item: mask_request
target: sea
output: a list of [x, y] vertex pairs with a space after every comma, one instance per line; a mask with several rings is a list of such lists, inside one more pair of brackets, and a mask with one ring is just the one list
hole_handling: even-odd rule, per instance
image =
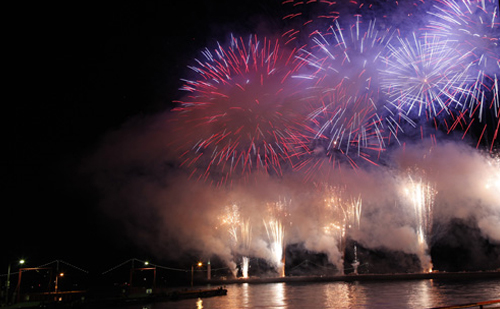
[[[241, 283], [226, 285], [227, 295], [207, 298], [189, 299], [149, 304], [119, 307], [125, 309], [147, 309], [222, 308], [226, 309], [247, 308], [347, 308], [431, 308], [496, 300], [500, 300], [500, 279], [464, 280], [444, 280], [428, 279], [424, 280], [343, 282], [300, 283], [296, 282], [255, 284]], [[200, 286], [195, 288], [207, 288], [211, 286]], [[500, 308], [498, 303], [493, 307]]]

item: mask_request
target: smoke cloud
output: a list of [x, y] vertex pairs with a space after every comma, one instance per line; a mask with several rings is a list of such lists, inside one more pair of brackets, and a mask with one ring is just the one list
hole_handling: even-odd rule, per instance
[[[270, 204], [287, 200], [285, 208], [276, 210], [275, 218], [280, 219], [283, 226], [285, 244], [302, 244], [308, 251], [326, 254], [330, 262], [340, 270], [343, 266], [342, 238], [325, 232], [324, 227], [330, 222], [336, 220], [324, 205], [325, 195], [318, 184], [344, 185], [344, 196], [361, 196], [363, 206], [358, 229], [347, 227], [346, 236], [368, 249], [381, 249], [420, 255], [422, 264], [432, 245], [432, 236], [446, 239], [447, 228], [454, 219], [462, 219], [480, 229], [482, 235], [492, 243], [500, 243], [500, 208], [498, 175], [499, 171], [498, 160], [465, 145], [450, 142], [434, 145], [424, 142], [408, 145], [391, 156], [391, 164], [368, 169], [354, 169], [344, 166], [334, 172], [335, 180], [323, 178], [305, 182], [299, 172], [278, 177], [259, 175], [248, 181], [224, 188], [216, 187], [206, 182], [189, 179], [189, 174], [176, 167], [177, 163], [169, 144], [168, 114], [163, 114], [134, 120], [106, 136], [97, 152], [88, 160], [86, 168], [94, 177], [103, 197], [102, 208], [113, 218], [122, 223], [128, 233], [127, 237], [159, 257], [178, 258], [184, 253], [197, 252], [206, 257], [217, 256], [234, 270], [240, 254], [272, 261], [271, 242], [263, 222], [273, 216], [269, 213]], [[408, 170], [418, 170], [427, 182], [435, 184], [436, 194], [432, 213], [433, 225], [429, 241], [424, 247], [425, 254], [419, 245], [414, 212], [401, 194], [401, 186]], [[251, 227], [248, 244], [242, 245], [241, 233], [236, 240], [229, 233], [230, 226], [221, 221], [227, 206], [237, 205], [239, 223], [233, 226], [241, 231], [241, 222], [247, 221]]]

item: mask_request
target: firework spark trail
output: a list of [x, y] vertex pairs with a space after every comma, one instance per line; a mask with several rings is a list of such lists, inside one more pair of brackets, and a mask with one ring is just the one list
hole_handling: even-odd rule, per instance
[[457, 99], [462, 93], [467, 91], [465, 85], [468, 78], [466, 71], [459, 64], [459, 56], [450, 46], [450, 42], [440, 40], [435, 36], [424, 35], [422, 38], [418, 38], [414, 32], [411, 40], [398, 37], [399, 45], [389, 44], [390, 56], [385, 60], [387, 68], [380, 71], [380, 82], [382, 91], [387, 95], [387, 104], [390, 109], [394, 110], [396, 114], [402, 114], [412, 120], [427, 119], [449, 116], [462, 108], [464, 104]]
[[248, 252], [250, 249], [251, 244], [252, 240], [252, 227], [249, 219], [244, 221], [240, 224], [241, 242], [242, 246], [241, 250], [244, 251], [244, 254], [248, 254]]
[[392, 36], [391, 30], [379, 31], [376, 26], [376, 20], [371, 20], [366, 24], [362, 23], [361, 16], [357, 16], [357, 21], [345, 29], [336, 21], [326, 32], [315, 32], [311, 39], [314, 45], [307, 50], [302, 49], [298, 57], [303, 62], [299, 62], [302, 68], [306, 64], [314, 70], [310, 73], [303, 73], [298, 69], [299, 74], [295, 74], [294, 78], [304, 78], [314, 80], [315, 86], [320, 94], [326, 93], [335, 90], [348, 96], [354, 101], [359, 97], [366, 101], [365, 105], [375, 105], [374, 101], [378, 101], [378, 67], [385, 49]]
[[465, 59], [475, 65], [477, 70], [484, 74], [491, 72], [498, 72], [498, 68], [500, 35], [500, 19], [498, 11], [498, 2], [491, 0], [443, 0], [436, 3], [428, 13], [431, 17], [429, 24], [426, 29], [430, 30], [435, 35], [458, 42], [458, 49]]
[[[252, 227], [249, 219], [247, 220], [242, 220], [241, 217], [240, 207], [235, 202], [230, 206], [226, 206], [224, 209], [224, 215], [219, 217], [220, 223], [220, 227], [226, 228], [231, 241], [232, 252], [244, 255], [242, 258], [242, 272], [244, 278], [248, 278], [249, 258], [246, 256], [251, 253], [252, 231]], [[232, 269], [232, 270], [236, 277], [236, 269]]]
[[432, 262], [428, 253], [425, 252], [429, 250], [429, 239], [432, 230], [433, 216], [434, 202], [437, 192], [434, 185], [420, 178], [415, 180], [415, 176], [409, 174], [404, 187], [405, 196], [411, 205], [414, 211], [416, 231], [420, 250], [419, 255], [422, 265], [424, 271], [432, 271]]
[[240, 217], [240, 213], [238, 205], [233, 203], [231, 206], [226, 206], [224, 209], [224, 215], [219, 218], [221, 226], [226, 226], [231, 239], [233, 244], [234, 245], [238, 244], [239, 240], [238, 233], [238, 229], [241, 224]]
[[282, 223], [273, 218], [269, 220], [263, 220], [270, 244], [271, 261], [275, 267], [278, 271], [280, 277], [284, 277], [283, 253], [284, 247], [284, 234], [285, 232]]
[[249, 264], [250, 260], [249, 257], [243, 256], [242, 259], [242, 267], [241, 265], [242, 273], [242, 277], [244, 278], [248, 278], [249, 276]]
[[[494, 0], [444, 0], [436, 3], [428, 13], [431, 17], [428, 24], [427, 29], [435, 35], [457, 42], [457, 52], [461, 54], [460, 60], [470, 71], [471, 79], [468, 83], [468, 88], [461, 99], [463, 103], [463, 111], [472, 121], [477, 118], [480, 124], [488, 121], [483, 118], [489, 114], [497, 118], [498, 124], [499, 97], [498, 78], [500, 74], [500, 22], [498, 2]], [[496, 138], [496, 131], [491, 144], [490, 153]]]
[[271, 261], [278, 271], [280, 277], [285, 277], [285, 268], [283, 251], [285, 247], [285, 228], [282, 222], [285, 220], [288, 215], [287, 208], [289, 207], [290, 201], [281, 197], [277, 202], [267, 204], [268, 214], [268, 219], [263, 220], [266, 231], [270, 244]]
[[348, 228], [355, 228], [359, 230], [361, 227], [362, 202], [362, 200], [361, 195], [360, 195], [356, 198], [351, 197], [350, 204], [350, 211], [348, 211], [348, 217], [347, 221], [349, 224]]
[[252, 236], [252, 228], [250, 222], [250, 220], [246, 220], [241, 223], [241, 230], [240, 228], [241, 233], [242, 245], [241, 251], [242, 251], [244, 256], [242, 258], [242, 277], [244, 278], [248, 278], [249, 264], [250, 260], [248, 256], [250, 252], [251, 248]]
[[[311, 111], [308, 115], [303, 134], [299, 138], [306, 139], [300, 143], [307, 146], [304, 156], [317, 155], [320, 148], [324, 150], [326, 156], [334, 161], [339, 160], [335, 157], [344, 158], [352, 167], [357, 167], [357, 159], [365, 160], [373, 164], [385, 147], [390, 135], [396, 136], [397, 126], [391, 118], [385, 119], [379, 116], [377, 103], [379, 98], [378, 79], [378, 67], [381, 63], [381, 57], [392, 35], [390, 29], [379, 31], [376, 26], [376, 20], [370, 20], [367, 24], [363, 24], [360, 16], [356, 16], [357, 21], [344, 30], [337, 21], [323, 33], [316, 31], [311, 39], [314, 44], [311, 48], [301, 50], [298, 57], [300, 66], [293, 78], [311, 80], [314, 84], [309, 90], [315, 102], [309, 104]], [[300, 168], [308, 165], [302, 164]]]
[[[425, 8], [424, 1], [389, 1], [363, 0], [359, 1], [355, 0], [345, 1], [311, 0], [306, 1], [298, 0], [284, 0], [282, 3], [285, 13], [282, 18], [285, 24], [285, 29], [283, 36], [287, 44], [294, 44], [297, 46], [301, 46], [309, 44], [309, 39], [312, 34], [317, 31], [321, 32], [329, 27], [336, 21], [350, 20], [360, 15], [364, 16], [368, 19], [378, 18], [382, 24], [392, 25], [396, 28], [407, 28], [414, 22], [408, 22], [409, 16], [419, 16], [425, 13]], [[392, 12], [394, 14], [380, 14], [382, 13]]]
[[347, 231], [351, 229], [360, 229], [360, 223], [362, 208], [362, 202], [361, 195], [354, 199], [353, 197], [345, 198], [346, 192], [346, 187], [331, 186], [325, 185], [325, 206], [328, 214], [327, 217], [328, 224], [324, 228], [324, 232], [328, 235], [332, 235], [337, 241], [339, 251], [342, 253], [341, 262], [341, 268], [339, 271], [343, 272], [343, 266], [346, 244]]
[[292, 150], [288, 145], [289, 141], [294, 139], [293, 128], [298, 125], [303, 117], [298, 107], [293, 105], [293, 96], [299, 91], [288, 81], [292, 72], [295, 51], [281, 48], [279, 42], [265, 38], [261, 41], [256, 36], [252, 36], [247, 41], [232, 37], [229, 48], [224, 48], [220, 45], [213, 51], [206, 49], [203, 53], [205, 61], [196, 60], [197, 65], [189, 67], [197, 74], [197, 79], [186, 80], [182, 89], [190, 94], [183, 100], [177, 102], [180, 106], [174, 109], [176, 124], [182, 138], [176, 144], [181, 154], [182, 166], [192, 170], [200, 179], [207, 180], [211, 177], [217, 178], [218, 184], [225, 183], [232, 175], [249, 173], [260, 170], [280, 175], [282, 174], [282, 164], [288, 162]]
[[[337, 6], [335, 2], [322, 0], [317, 1], [286, 0], [281, 3], [288, 13], [282, 18], [288, 25], [289, 30], [285, 30], [282, 36], [286, 40], [286, 44], [293, 44], [301, 46], [309, 43], [309, 38], [311, 34], [319, 30], [327, 29], [334, 21], [338, 19], [341, 13], [340, 10], [342, 6]], [[351, 1], [348, 3], [344, 3], [344, 9], [346, 4], [353, 7], [353, 2]]]
[[322, 97], [320, 101], [323, 106], [308, 115], [309, 124], [306, 128], [303, 136], [309, 140], [309, 148], [313, 151], [319, 147], [323, 148], [327, 157], [335, 157], [335, 153], [346, 157], [349, 162], [357, 158], [361, 158], [367, 160], [375, 160], [379, 153], [383, 150], [385, 145], [384, 138], [381, 134], [383, 127], [381, 120], [375, 112], [372, 105], [366, 106], [363, 100], [352, 101], [356, 98], [346, 96], [341, 93], [331, 92], [326, 96]]
[[[241, 225], [240, 214], [239, 206], [234, 203], [230, 206], [226, 206], [224, 209], [224, 214], [219, 217], [220, 224], [217, 229], [221, 228], [225, 228], [227, 231], [227, 235], [229, 235], [231, 245], [233, 253], [238, 249], [240, 240], [238, 231]], [[229, 267], [236, 278], [237, 272], [236, 268], [231, 267], [236, 264], [229, 260]]]

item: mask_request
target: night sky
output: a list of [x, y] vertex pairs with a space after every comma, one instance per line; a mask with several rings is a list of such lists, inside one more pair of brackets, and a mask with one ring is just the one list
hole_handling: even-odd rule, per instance
[[[108, 140], [103, 138], [110, 132], [119, 130], [124, 124], [169, 110], [180, 95], [181, 77], [189, 72], [187, 66], [202, 48], [217, 41], [224, 41], [231, 32], [244, 35], [256, 32], [267, 34], [280, 27], [281, 20], [274, 17], [283, 15], [282, 1], [220, 1], [197, 0], [193, 1], [168, 1], [61, 2], [4, 5], [4, 11], [10, 20], [6, 29], [8, 42], [3, 44], [9, 55], [3, 59], [8, 68], [4, 109], [3, 133], [6, 157], [3, 161], [4, 195], [1, 217], [1, 234], [3, 238], [0, 260], [0, 268], [20, 258], [26, 259], [31, 267], [57, 259], [61, 259], [87, 269], [100, 271], [133, 257], [148, 259], [155, 256], [150, 246], [142, 246], [130, 237], [130, 230], [124, 231], [124, 223], [102, 208], [103, 193], [95, 188], [94, 178], [88, 173], [88, 159]], [[487, 244], [476, 244], [493, 252], [491, 256], [498, 257], [498, 246], [485, 241], [475, 229], [474, 236]], [[437, 244], [434, 254], [441, 256], [450, 256], [448, 244]], [[459, 221], [453, 228], [453, 237], [459, 240], [463, 232]], [[462, 254], [460, 245], [455, 245], [453, 253]]]

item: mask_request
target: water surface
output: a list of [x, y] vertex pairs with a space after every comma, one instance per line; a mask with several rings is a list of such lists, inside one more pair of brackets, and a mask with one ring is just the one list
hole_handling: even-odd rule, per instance
[[121, 307], [128, 309], [163, 309], [172, 308], [176, 309], [191, 308], [222, 308], [226, 309], [237, 308], [374, 308], [430, 308], [440, 306], [471, 303], [496, 299], [500, 299], [500, 279], [447, 281], [430, 279], [428, 280], [362, 282], [299, 283], [237, 284], [226, 285], [228, 292], [227, 296], [198, 299], [192, 299], [126, 307]]

